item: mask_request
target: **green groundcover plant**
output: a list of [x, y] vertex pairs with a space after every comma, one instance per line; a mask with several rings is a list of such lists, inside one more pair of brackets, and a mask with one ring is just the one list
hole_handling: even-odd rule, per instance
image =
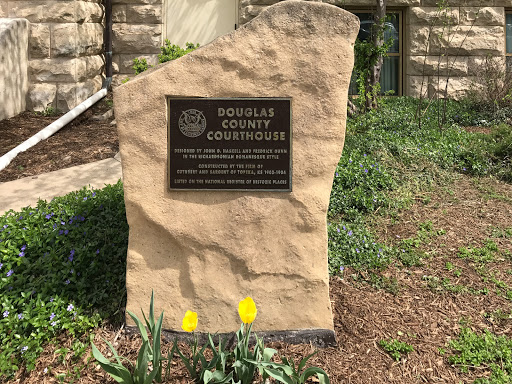
[[122, 186], [121, 182], [100, 190], [83, 189], [55, 199], [48, 203], [40, 201], [35, 208], [28, 207], [19, 212], [11, 211], [0, 217], [0, 316], [0, 375], [8, 377], [23, 363], [29, 371], [33, 368], [36, 359], [43, 349], [43, 344], [64, 330], [77, 337], [98, 325], [103, 318], [120, 318], [125, 295], [125, 270], [128, 228], [126, 221]]
[[491, 373], [488, 378], [484, 377], [475, 380], [474, 384], [504, 384], [512, 382], [512, 339], [504, 335], [498, 336], [487, 330], [480, 334], [476, 333], [467, 327], [463, 327], [460, 332], [459, 336], [455, 339], [449, 342], [449, 346], [452, 350], [454, 354], [448, 357], [449, 362], [459, 367], [462, 372], [467, 372], [470, 370], [481, 367], [485, 367], [489, 369]]
[[[84, 189], [18, 212], [10, 211], [0, 217], [0, 346], [0, 375], [9, 378], [22, 364], [30, 371], [46, 342], [54, 341], [59, 332], [67, 332], [76, 336], [77, 341], [86, 339], [87, 332], [107, 320], [114, 322], [123, 321], [122, 310], [125, 298], [125, 279], [128, 226], [126, 222], [122, 183], [99, 190]], [[448, 101], [445, 127], [440, 131], [437, 120], [437, 106], [435, 102], [427, 109], [420, 130], [414, 120], [418, 100], [405, 97], [382, 99], [380, 108], [347, 120], [347, 133], [343, 153], [334, 175], [328, 217], [329, 272], [342, 275], [345, 267], [349, 266], [363, 270], [380, 270], [397, 259], [404, 265], [418, 263], [417, 258], [405, 261], [405, 256], [416, 253], [414, 241], [410, 244], [403, 241], [393, 247], [377, 242], [371, 227], [372, 216], [383, 213], [390, 215], [408, 204], [407, 196], [416, 189], [437, 183], [444, 173], [457, 173], [479, 176], [490, 175], [508, 181], [512, 180], [511, 154], [512, 138], [510, 126], [495, 120], [488, 135], [467, 132], [463, 126], [488, 125], [491, 119], [468, 102]], [[461, 251], [461, 257], [481, 257], [474, 251]]]
[[331, 274], [340, 273], [346, 265], [366, 269], [382, 269], [398, 254], [397, 250], [375, 242], [374, 237], [369, 227], [369, 220], [375, 213], [390, 214], [408, 205], [408, 195], [419, 188], [427, 188], [443, 180], [442, 175], [452, 172], [477, 176], [492, 175], [506, 181], [512, 180], [512, 129], [500, 121], [492, 120], [497, 125], [491, 126], [491, 134], [472, 133], [465, 130], [466, 126], [490, 125], [491, 118], [468, 101], [459, 102], [448, 99], [446, 107], [446, 123], [444, 129], [439, 130], [438, 117], [443, 101], [433, 103], [428, 107], [426, 103], [422, 109], [426, 110], [420, 130], [414, 118], [419, 101], [409, 97], [382, 98], [378, 109], [347, 119], [347, 129], [343, 153], [334, 175], [328, 214], [329, 232], [329, 267]]

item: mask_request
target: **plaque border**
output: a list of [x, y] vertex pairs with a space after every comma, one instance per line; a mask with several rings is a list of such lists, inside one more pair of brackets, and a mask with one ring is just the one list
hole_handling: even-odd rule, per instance
[[[293, 190], [292, 182], [293, 166], [293, 115], [292, 111], [293, 101], [293, 97], [213, 97], [191, 96], [183, 96], [165, 95], [166, 103], [167, 152], [166, 185], [168, 191], [177, 192], [185, 192], [189, 191], [196, 192], [223, 191], [221, 192], [262, 192], [292, 192]], [[231, 188], [227, 189], [217, 188], [170, 188], [170, 154], [170, 103], [172, 99], [177, 100], [196, 100], [200, 99], [215, 100], [286, 100], [290, 101], [290, 112], [289, 141], [290, 145], [289, 152], [289, 189], [256, 189], [246, 188], [242, 189], [238, 188]]]

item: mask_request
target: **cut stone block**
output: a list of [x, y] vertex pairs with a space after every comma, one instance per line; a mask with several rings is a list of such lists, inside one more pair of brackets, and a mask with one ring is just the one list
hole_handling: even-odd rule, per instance
[[[114, 89], [114, 106], [120, 141], [127, 217], [130, 229], [127, 263], [127, 309], [140, 315], [140, 308], [148, 308], [152, 288], [155, 292], [155, 314], [165, 310], [164, 329], [178, 331], [186, 309], [199, 312], [198, 332], [234, 332], [241, 326], [237, 310], [238, 302], [247, 296], [254, 298], [258, 309], [254, 330], [290, 334], [296, 331], [311, 338], [334, 337], [327, 262], [327, 228], [326, 217], [334, 173], [341, 154], [345, 133], [348, 87], [353, 65], [353, 45], [359, 29], [357, 17], [337, 7], [316, 2], [286, 1], [269, 7], [248, 24], [178, 59], [149, 70]], [[213, 97], [221, 98], [260, 97], [292, 98], [292, 192], [252, 191], [172, 191], [168, 188], [166, 96]]]

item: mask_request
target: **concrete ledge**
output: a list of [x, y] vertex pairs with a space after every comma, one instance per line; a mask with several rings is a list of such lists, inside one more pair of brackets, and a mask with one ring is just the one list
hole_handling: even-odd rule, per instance
[[101, 188], [108, 184], [115, 184], [122, 177], [121, 164], [117, 159], [110, 158], [100, 161], [68, 168], [36, 176], [32, 176], [8, 182], [0, 183], [0, 215], [11, 209], [18, 211], [22, 208], [28, 206], [35, 206], [39, 199], [46, 200], [50, 200], [57, 196], [61, 196], [89, 185], [95, 188]]
[[[322, 348], [333, 347], [337, 346], [335, 332], [328, 329], [305, 329], [301, 330], [273, 331], [254, 331], [258, 338], [262, 338], [265, 343], [272, 342], [285, 342], [291, 344], [311, 344], [316, 347]], [[192, 333], [172, 330], [162, 330], [162, 336], [165, 341], [173, 341], [176, 339], [181, 342], [190, 342], [193, 338]], [[215, 344], [217, 344], [219, 335], [223, 340], [227, 340], [227, 347], [233, 347], [236, 343], [236, 336], [234, 331], [230, 333], [221, 333], [213, 335]], [[208, 339], [208, 333], [197, 333], [199, 343], [204, 345]], [[138, 327], [127, 325], [126, 330], [127, 334], [139, 334]], [[254, 335], [251, 339], [251, 344], [255, 343]]]

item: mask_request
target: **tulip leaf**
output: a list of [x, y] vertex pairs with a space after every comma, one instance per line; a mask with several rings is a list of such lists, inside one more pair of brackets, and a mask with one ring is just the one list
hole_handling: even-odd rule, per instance
[[310, 377], [315, 375], [318, 377], [319, 381], [320, 384], [330, 384], [330, 382], [328, 376], [326, 372], [320, 368], [316, 367], [310, 367], [305, 370], [301, 376], [301, 382], [303, 383]]
[[144, 383], [147, 371], [148, 364], [147, 363], [148, 356], [147, 355], [148, 343], [147, 341], [143, 341], [143, 343], [139, 351], [138, 356], [136, 362], [135, 371], [134, 373], [137, 378], [137, 383], [140, 384]]
[[265, 348], [263, 352], [263, 360], [266, 362], [270, 362], [271, 358], [272, 360], [273, 355], [277, 353], [278, 352], [274, 349], [270, 348]]
[[315, 352], [303, 358], [299, 364], [297, 371], [300, 372], [305, 366], [308, 360], [313, 356], [319, 352], [317, 351], [315, 351]]
[[127, 368], [120, 364], [113, 363], [106, 359], [100, 351], [96, 347], [92, 342], [91, 344], [92, 352], [93, 356], [98, 362], [103, 369], [116, 381], [123, 384], [133, 384], [133, 380], [131, 375]]
[[265, 372], [270, 376], [280, 382], [287, 384], [296, 384], [290, 377], [283, 372], [280, 371], [276, 369], [270, 368], [265, 368]]
[[133, 320], [136, 324], [141, 334], [142, 339], [146, 341], [149, 341], [148, 335], [145, 327], [135, 314], [134, 314], [130, 311], [127, 310], [128, 313]]

